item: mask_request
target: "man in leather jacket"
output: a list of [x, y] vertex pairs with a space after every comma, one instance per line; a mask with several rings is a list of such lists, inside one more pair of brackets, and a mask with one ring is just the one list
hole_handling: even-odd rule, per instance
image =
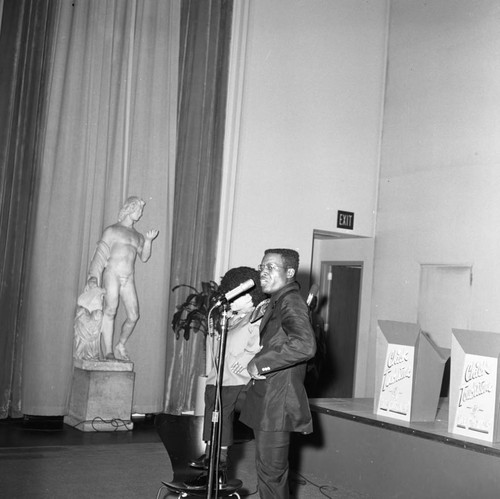
[[247, 366], [251, 378], [245, 402], [239, 419], [254, 430], [256, 449], [256, 466], [260, 499], [289, 499], [288, 473], [289, 469], [288, 457], [291, 432], [311, 433], [312, 429], [312, 421], [304, 382], [307, 361], [315, 355], [316, 349], [315, 335], [310, 323], [307, 305], [299, 292], [299, 284], [295, 281], [300, 257], [296, 251], [288, 249], [267, 249], [259, 267], [262, 290], [272, 296], [260, 326], [261, 349]]

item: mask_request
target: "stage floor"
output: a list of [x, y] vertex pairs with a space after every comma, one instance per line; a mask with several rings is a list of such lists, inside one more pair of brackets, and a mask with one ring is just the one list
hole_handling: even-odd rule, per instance
[[500, 457], [500, 443], [492, 443], [448, 432], [448, 398], [440, 399], [438, 406], [435, 422], [407, 422], [381, 416], [374, 413], [374, 398], [340, 399], [334, 398], [317, 399], [310, 399], [311, 410], [383, 428], [398, 432], [410, 434], [417, 437], [438, 441], [450, 445]]
[[314, 430], [312, 434], [298, 436], [296, 445], [302, 469], [306, 472], [314, 470], [317, 475], [347, 488], [352, 488], [372, 499], [477, 499], [497, 499], [500, 495], [500, 445], [457, 435], [448, 432], [448, 400], [444, 399], [440, 401], [435, 422], [407, 422], [380, 416], [373, 413], [373, 399], [309, 399], [313, 416]]

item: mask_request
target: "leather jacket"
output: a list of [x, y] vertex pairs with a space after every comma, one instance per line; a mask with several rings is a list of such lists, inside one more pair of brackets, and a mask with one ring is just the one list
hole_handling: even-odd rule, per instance
[[240, 420], [251, 428], [264, 431], [292, 431], [306, 433], [312, 432], [312, 421], [304, 382], [307, 361], [315, 355], [316, 349], [315, 335], [310, 322], [307, 305], [299, 293], [299, 286], [295, 281], [282, 288], [272, 296], [260, 326], [261, 350], [254, 358], [254, 362], [260, 374], [266, 376], [265, 380], [251, 380], [240, 416]]

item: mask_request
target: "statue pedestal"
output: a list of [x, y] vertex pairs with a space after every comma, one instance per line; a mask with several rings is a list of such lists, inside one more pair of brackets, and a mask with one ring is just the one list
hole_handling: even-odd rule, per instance
[[134, 383], [135, 375], [132, 362], [114, 361], [94, 361], [75, 359], [71, 394], [68, 415], [64, 417], [64, 423], [81, 431], [127, 431], [133, 429], [133, 424], [131, 420]]

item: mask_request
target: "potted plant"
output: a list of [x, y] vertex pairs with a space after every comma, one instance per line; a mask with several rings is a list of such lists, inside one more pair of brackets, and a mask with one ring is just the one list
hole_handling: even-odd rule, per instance
[[182, 334], [185, 340], [189, 340], [191, 334], [201, 332], [206, 336], [208, 333], [208, 312], [218, 296], [218, 284], [213, 281], [201, 282], [201, 291], [190, 285], [183, 284], [175, 286], [172, 290], [172, 293], [181, 288], [188, 288], [192, 291], [181, 305], [176, 306], [177, 312], [173, 313], [172, 326], [178, 340]]
[[210, 309], [219, 297], [218, 290], [218, 284], [213, 281], [201, 282], [201, 290], [189, 285], [182, 284], [174, 287], [171, 292], [174, 292], [181, 288], [187, 288], [191, 291], [183, 303], [177, 306], [177, 310], [174, 314], [172, 320], [172, 327], [178, 340], [182, 335], [185, 340], [189, 341], [191, 334], [196, 334], [201, 332], [204, 336], [204, 352], [205, 374], [198, 377], [198, 381], [196, 387], [197, 396], [194, 414], [199, 416], [204, 414], [204, 400], [203, 396], [207, 377], [206, 374], [209, 370], [208, 361], [206, 354], [207, 349], [206, 342], [209, 333], [208, 314]]

